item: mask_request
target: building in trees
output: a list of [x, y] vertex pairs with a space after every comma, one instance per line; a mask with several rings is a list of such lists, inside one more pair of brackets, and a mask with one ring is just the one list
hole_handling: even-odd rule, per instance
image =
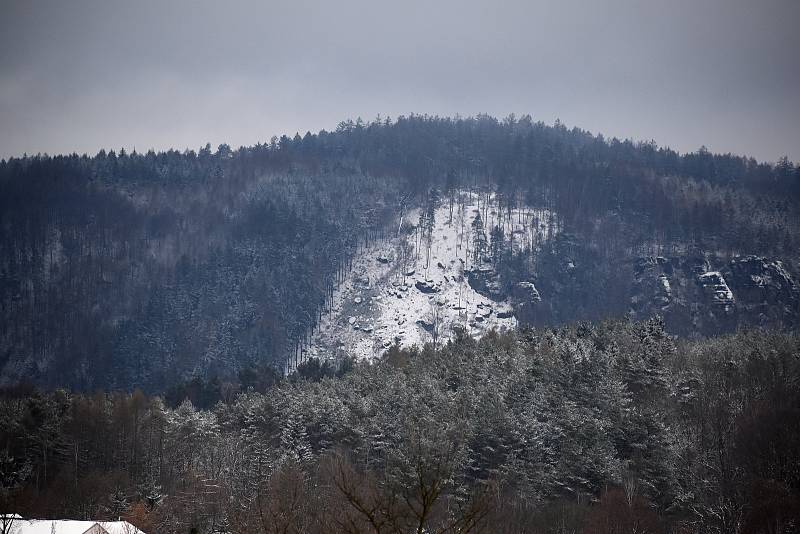
[[102, 522], [88, 521], [58, 520], [26, 520], [17, 518], [10, 526], [7, 534], [118, 534], [146, 534], [135, 526], [125, 521]]

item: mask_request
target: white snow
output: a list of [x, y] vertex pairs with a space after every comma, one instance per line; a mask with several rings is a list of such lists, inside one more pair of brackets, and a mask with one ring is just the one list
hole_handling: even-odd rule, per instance
[[[353, 267], [346, 280], [334, 293], [331, 313], [324, 316], [305, 356], [328, 358], [349, 354], [361, 359], [377, 357], [396, 341], [405, 347], [432, 342], [431, 325], [438, 324], [439, 339], [443, 342], [452, 336], [454, 325], [461, 325], [471, 335], [477, 337], [494, 328], [500, 330], [514, 327], [515, 319], [507, 302], [494, 302], [474, 291], [467, 281], [468, 270], [472, 268], [472, 223], [480, 209], [488, 242], [491, 229], [496, 225], [502, 225], [507, 240], [512, 236], [515, 250], [535, 246], [558, 230], [555, 216], [549, 210], [524, 208], [500, 215], [493, 194], [461, 193], [451, 215], [449, 202], [444, 198], [436, 210], [429, 257], [426, 243], [417, 227], [410, 235], [392, 238], [361, 253], [353, 262]], [[406, 221], [416, 225], [420, 215], [419, 208], [406, 214]], [[434, 288], [435, 292], [424, 292], [417, 288], [417, 282], [425, 289]], [[507, 317], [498, 319], [499, 312]], [[481, 268], [491, 270], [485, 263]]]
[[63, 520], [17, 520], [12, 523], [10, 531], [19, 534], [129, 534], [144, 534], [143, 532], [125, 521], [109, 522], [83, 521]]
[[660, 284], [661, 282], [663, 292], [667, 294], [671, 293], [671, 287], [670, 283], [668, 279], [665, 275], [661, 275], [659, 278]]

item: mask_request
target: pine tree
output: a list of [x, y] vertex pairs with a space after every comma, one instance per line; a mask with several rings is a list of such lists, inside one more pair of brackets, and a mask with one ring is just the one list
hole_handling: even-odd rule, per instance
[[127, 512], [130, 507], [128, 499], [124, 492], [121, 488], [116, 488], [114, 492], [109, 497], [109, 512], [113, 519], [117, 519]]
[[472, 223], [473, 243], [472, 251], [473, 257], [473, 265], [477, 266], [481, 264], [486, 253], [487, 245], [487, 241], [485, 233], [483, 221], [480, 213], [478, 213]]
[[307, 433], [305, 424], [302, 418], [295, 409], [290, 409], [289, 413], [285, 419], [281, 433], [280, 443], [283, 461], [293, 461], [299, 463], [304, 463], [310, 460], [313, 456]]
[[504, 240], [504, 232], [501, 226], [495, 224], [490, 234], [490, 242], [489, 249], [492, 262], [496, 268], [501, 263], [503, 254]]

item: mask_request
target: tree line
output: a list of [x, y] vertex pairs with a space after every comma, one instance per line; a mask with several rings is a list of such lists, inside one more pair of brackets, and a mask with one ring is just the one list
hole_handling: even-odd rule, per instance
[[312, 360], [291, 377], [254, 383], [254, 371], [219, 388], [220, 395], [209, 409], [198, 409], [187, 396], [149, 397], [140, 392], [87, 395], [60, 390], [48, 393], [21, 388], [4, 390], [0, 402], [0, 488], [4, 508], [32, 517], [127, 518], [148, 532], [542, 532], [651, 532], [788, 533], [800, 526], [800, 368], [798, 335], [752, 331], [710, 340], [680, 341], [667, 335], [660, 320], [639, 323], [614, 322], [491, 334], [477, 341], [463, 335], [435, 350], [432, 345], [409, 350], [394, 347], [375, 364], [351, 362], [341, 367]]

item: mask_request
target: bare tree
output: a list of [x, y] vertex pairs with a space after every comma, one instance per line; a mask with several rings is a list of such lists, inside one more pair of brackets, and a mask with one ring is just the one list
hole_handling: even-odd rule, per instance
[[428, 323], [430, 327], [430, 332], [434, 349], [437, 348], [443, 327], [443, 313], [440, 305], [435, 299], [430, 302], [430, 307], [427, 315]]
[[343, 453], [335, 453], [323, 460], [324, 472], [333, 490], [331, 509], [339, 511], [330, 517], [332, 524], [336, 525], [338, 531], [349, 534], [360, 534], [368, 531], [376, 534], [389, 533], [399, 533], [403, 531], [401, 504], [397, 495], [387, 491], [371, 473], [359, 472]]
[[479, 487], [469, 499], [457, 498], [454, 493], [455, 484], [453, 476], [456, 459], [456, 447], [451, 439], [439, 439], [421, 434], [411, 440], [409, 454], [399, 461], [389, 460], [380, 475], [371, 470], [359, 470], [343, 453], [335, 453], [324, 460], [326, 473], [334, 490], [330, 509], [335, 512], [331, 519], [338, 531], [351, 534], [372, 533], [406, 534], [412, 532], [419, 534], [478, 533], [484, 530], [491, 507], [490, 486]]
[[0, 534], [14, 534], [18, 533], [21, 529], [21, 523], [22, 519], [19, 515], [11, 513], [4, 513], [0, 515]]
[[307, 490], [307, 483], [306, 476], [298, 464], [288, 463], [279, 468], [260, 489], [255, 500], [257, 517], [257, 532], [268, 534], [291, 534], [307, 532], [313, 518], [309, 505], [311, 496]]

